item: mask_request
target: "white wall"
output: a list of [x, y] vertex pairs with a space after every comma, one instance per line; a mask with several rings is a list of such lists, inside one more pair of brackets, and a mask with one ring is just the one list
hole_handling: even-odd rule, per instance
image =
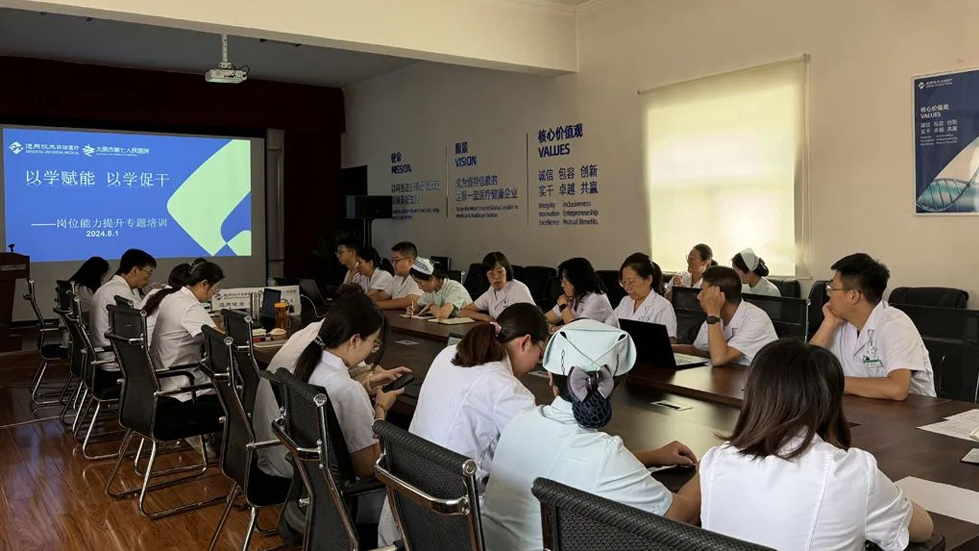
[[[487, 250], [502, 249], [517, 264], [553, 264], [573, 255], [587, 255], [598, 268], [615, 268], [628, 253], [649, 248], [644, 204], [642, 116], [637, 90], [785, 59], [811, 53], [810, 170], [812, 243], [806, 255], [812, 276], [821, 279], [832, 275], [828, 267], [842, 255], [863, 250], [887, 263], [892, 273], [891, 286], [938, 285], [968, 289], [973, 307], [979, 305], [979, 255], [970, 233], [979, 229], [979, 217], [925, 217], [914, 216], [912, 162], [913, 129], [911, 79], [916, 75], [979, 66], [979, 43], [970, 23], [979, 17], [979, 1], [855, 0], [615, 0], [593, 4], [578, 14], [579, 73], [550, 79], [422, 63], [347, 88], [347, 121], [344, 166], [368, 163], [371, 193], [390, 193], [390, 152], [407, 147], [444, 156], [444, 147], [467, 136], [482, 135], [502, 141], [519, 140], [539, 127], [573, 120], [585, 123], [587, 156], [600, 164], [606, 194], [601, 196], [602, 224], [597, 228], [554, 229], [490, 222], [376, 222], [374, 240], [379, 249], [403, 238], [416, 241], [424, 254], [450, 254], [459, 265], [477, 261]], [[690, 225], [696, 224], [696, 205], [691, 205]], [[676, 239], [685, 240], [684, 228], [677, 228]], [[512, 164], [525, 167], [524, 159], [514, 158]]]

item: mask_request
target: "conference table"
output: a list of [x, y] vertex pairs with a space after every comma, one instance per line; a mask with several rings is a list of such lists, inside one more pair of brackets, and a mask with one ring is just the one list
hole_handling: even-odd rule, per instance
[[[678, 370], [638, 364], [613, 395], [613, 419], [604, 430], [622, 438], [627, 447], [636, 450], [656, 448], [677, 439], [687, 445], [700, 457], [710, 448], [723, 442], [723, 435], [733, 430], [739, 414], [748, 368], [741, 366], [704, 366]], [[851, 427], [853, 446], [869, 451], [875, 456], [882, 471], [895, 481], [911, 476], [979, 492], [979, 465], [963, 463], [959, 460], [978, 444], [917, 429], [921, 425], [938, 422], [949, 416], [979, 407], [974, 403], [912, 395], [904, 403], [846, 395], [844, 399], [844, 410]], [[416, 378], [391, 411], [410, 416], [414, 410], [422, 383], [432, 360], [443, 349], [450, 335], [463, 335], [481, 322], [455, 325], [445, 325], [386, 312], [390, 329], [383, 363], [386, 367], [407, 366], [413, 370]], [[936, 532], [945, 536], [947, 549], [979, 551], [979, 525], [932, 513]], [[545, 374], [539, 367], [521, 379], [541, 405], [554, 399]], [[692, 476], [692, 469], [670, 469], [654, 475], [674, 491]], [[257, 361], [268, 364], [277, 349], [274, 345], [256, 348]]]

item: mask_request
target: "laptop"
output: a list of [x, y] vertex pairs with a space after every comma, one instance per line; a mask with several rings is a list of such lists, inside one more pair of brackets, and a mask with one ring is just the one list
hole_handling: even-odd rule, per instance
[[666, 325], [623, 319], [619, 319], [620, 327], [631, 336], [636, 346], [638, 362], [658, 367], [680, 369], [706, 365], [709, 363], [708, 359], [690, 355], [673, 352]]

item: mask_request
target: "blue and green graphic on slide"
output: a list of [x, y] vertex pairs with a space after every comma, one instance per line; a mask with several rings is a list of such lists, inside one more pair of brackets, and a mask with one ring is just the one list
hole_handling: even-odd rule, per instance
[[236, 256], [249, 256], [251, 252], [251, 230], [242, 230], [226, 240], [222, 233], [222, 225], [249, 194], [251, 186], [250, 155], [250, 143], [242, 140], [232, 140], [227, 143], [185, 180], [169, 199], [167, 209], [174, 220], [211, 256], [215, 256], [227, 245]]
[[91, 256], [117, 259], [126, 248], [139, 247], [159, 258], [190, 258], [206, 256], [249, 256], [253, 254], [252, 202], [252, 151], [260, 141], [249, 139], [25, 128], [0, 128], [3, 146], [3, 187], [6, 239], [37, 262], [83, 260]]

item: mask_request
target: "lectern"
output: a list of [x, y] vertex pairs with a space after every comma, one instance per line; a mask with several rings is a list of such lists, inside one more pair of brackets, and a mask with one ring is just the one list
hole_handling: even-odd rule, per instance
[[0, 352], [21, 351], [21, 340], [20, 336], [11, 335], [12, 318], [16, 280], [21, 279], [28, 279], [30, 275], [30, 257], [14, 253], [0, 252]]

